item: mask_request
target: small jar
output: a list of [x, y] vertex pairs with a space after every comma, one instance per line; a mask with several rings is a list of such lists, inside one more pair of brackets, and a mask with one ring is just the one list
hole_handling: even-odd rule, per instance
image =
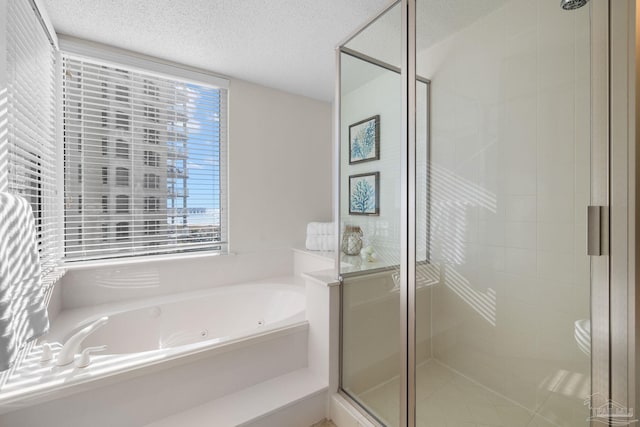
[[359, 226], [351, 226], [347, 225], [343, 234], [341, 245], [341, 250], [347, 255], [353, 256], [354, 255], [359, 255], [363, 245], [362, 239], [363, 233]]

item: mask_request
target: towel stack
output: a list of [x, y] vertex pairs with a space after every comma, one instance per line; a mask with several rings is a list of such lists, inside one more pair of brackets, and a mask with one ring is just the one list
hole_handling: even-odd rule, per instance
[[334, 223], [332, 222], [326, 223], [316, 222], [312, 222], [307, 225], [306, 249], [310, 250], [319, 251], [331, 251], [335, 250]]
[[49, 324], [45, 301], [45, 296], [41, 283], [41, 269], [35, 235], [36, 233], [32, 210], [26, 199], [7, 193], [0, 193], [0, 372], [10, 367], [18, 352], [25, 344], [48, 331]]

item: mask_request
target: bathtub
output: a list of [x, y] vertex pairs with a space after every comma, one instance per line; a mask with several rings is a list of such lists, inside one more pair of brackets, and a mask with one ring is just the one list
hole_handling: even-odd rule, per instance
[[100, 354], [138, 353], [179, 348], [186, 350], [215, 345], [260, 333], [304, 320], [305, 301], [304, 288], [295, 285], [262, 283], [219, 287], [214, 289], [146, 300], [92, 309], [89, 316], [86, 310], [61, 316], [45, 339], [63, 344], [73, 332], [85, 325], [103, 316], [109, 316], [108, 323], [84, 340], [83, 347], [107, 345], [107, 350]]
[[[150, 372], [200, 360], [265, 342], [307, 332], [308, 324], [305, 320], [305, 289], [295, 278], [217, 287], [205, 290], [63, 311], [54, 321], [48, 334], [42, 338], [18, 364], [4, 375], [0, 384], [0, 413], [16, 408], [11, 404], [27, 400], [40, 402], [56, 398], [68, 389], [80, 386], [84, 390], [94, 382], [96, 387], [102, 386], [100, 379], [110, 383], [119, 378], [124, 380]], [[55, 358], [64, 343], [75, 331], [104, 316], [109, 316], [108, 322], [83, 341], [82, 348], [107, 345], [106, 350], [92, 355], [90, 366], [81, 369], [72, 364], [60, 367], [55, 365]], [[49, 342], [53, 350], [53, 360], [40, 362], [43, 341]]]

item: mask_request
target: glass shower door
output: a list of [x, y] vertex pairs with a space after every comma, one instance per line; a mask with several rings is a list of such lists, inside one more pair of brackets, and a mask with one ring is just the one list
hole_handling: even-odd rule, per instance
[[[428, 193], [416, 193], [417, 202], [429, 205], [429, 264], [422, 264], [419, 253], [416, 259], [416, 340], [426, 336], [430, 345], [416, 354], [415, 381], [417, 426], [474, 425], [511, 426], [588, 426], [589, 409], [584, 403], [590, 394], [590, 262], [586, 252], [586, 208], [590, 201], [591, 38], [589, 5], [573, 11], [564, 11], [555, 0], [519, 1], [416, 0], [416, 73], [430, 79], [431, 103], [427, 166]], [[425, 238], [418, 226], [416, 242]], [[418, 189], [426, 177], [417, 174]], [[423, 125], [415, 124], [418, 136]], [[417, 150], [424, 143], [417, 137]]]
[[[597, 295], [598, 281], [610, 260], [587, 257], [587, 205], [607, 203], [607, 138], [594, 131], [606, 117], [592, 92], [606, 86], [606, 73], [596, 72], [605, 25], [593, 24], [607, 19], [605, 2], [587, 2], [575, 10], [564, 10], [557, 0], [405, 0], [390, 7], [340, 48], [340, 218], [342, 229], [341, 390], [378, 423], [387, 426], [589, 426], [590, 406], [599, 406], [608, 396], [608, 373], [597, 369], [608, 364], [609, 339], [603, 322], [592, 346], [591, 320], [607, 318], [607, 294]], [[416, 81], [408, 82], [412, 74], [414, 40]]]

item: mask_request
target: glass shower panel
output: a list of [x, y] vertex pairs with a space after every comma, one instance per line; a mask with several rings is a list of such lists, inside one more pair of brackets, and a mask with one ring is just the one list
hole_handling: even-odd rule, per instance
[[[416, 408], [417, 426], [471, 425], [514, 426], [586, 426], [589, 410], [584, 404], [590, 393], [590, 271], [585, 249], [585, 211], [590, 199], [590, 5], [571, 11], [562, 10], [557, 0], [524, 1], [520, 0], [417, 0], [417, 74], [430, 79], [430, 118], [427, 166], [428, 229], [418, 231], [417, 246], [426, 231], [429, 241], [426, 265], [417, 255], [416, 299], [417, 321]], [[425, 178], [418, 163], [418, 189]], [[417, 123], [417, 146], [420, 151], [421, 124]], [[429, 344], [420, 348], [420, 337], [427, 337]], [[420, 302], [425, 288], [430, 296]]]
[[[341, 272], [343, 278], [342, 313], [343, 331], [342, 388], [387, 425], [398, 425], [400, 353], [400, 297], [397, 272], [400, 256], [399, 240], [400, 214], [395, 188], [399, 183], [400, 148], [399, 144], [400, 124], [400, 74], [343, 53], [341, 61], [342, 83], [342, 100], [341, 111], [343, 135], [341, 218], [342, 237]], [[351, 127], [352, 143], [357, 142], [353, 125], [374, 116], [375, 132], [379, 132], [379, 160], [349, 164], [349, 127]], [[377, 205], [377, 214], [367, 215], [355, 211], [354, 202], [361, 185], [358, 180], [372, 176], [373, 191], [380, 194], [372, 198]], [[394, 394], [381, 400], [377, 390], [381, 384], [388, 384], [396, 390]], [[349, 239], [361, 241], [353, 254], [348, 252]]]
[[400, 293], [399, 284], [401, 204], [400, 199], [400, 175], [402, 164], [401, 126], [402, 92], [400, 69], [401, 45], [400, 4], [396, 4], [341, 48], [340, 61], [340, 214], [341, 234], [340, 273], [343, 279], [342, 289], [342, 332], [341, 389], [349, 396], [360, 404], [371, 416], [387, 426], [398, 426], [400, 418]]

